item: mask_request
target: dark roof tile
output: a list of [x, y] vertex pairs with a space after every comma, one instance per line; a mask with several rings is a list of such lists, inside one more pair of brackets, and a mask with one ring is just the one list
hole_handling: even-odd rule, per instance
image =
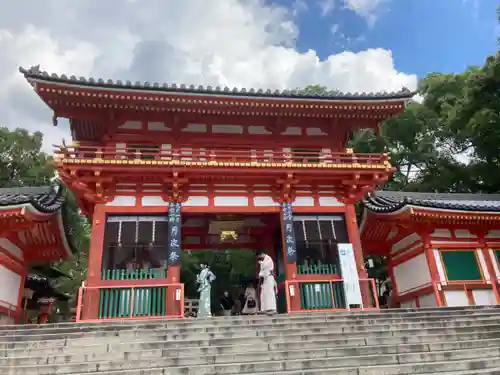
[[5, 188], [0, 188], [0, 207], [5, 207], [24, 204], [30, 204], [39, 211], [46, 213], [50, 213], [58, 211], [62, 206], [65, 200], [63, 193], [63, 189], [59, 187], [43, 186], [41, 187], [27, 187]]
[[64, 206], [66, 203], [66, 199], [63, 186], [58, 185], [53, 186], [27, 187], [0, 188], [0, 208], [18, 205], [30, 204], [39, 211], [45, 213], [55, 213], [59, 211], [61, 215], [63, 228], [71, 251], [75, 252], [72, 230], [67, 211]]
[[472, 194], [450, 193], [427, 193], [411, 192], [389, 191], [378, 191], [363, 200], [363, 204], [368, 210], [379, 213], [390, 213], [401, 209], [408, 205], [417, 206], [425, 208], [435, 208], [447, 210], [462, 211], [493, 212], [500, 212], [500, 195], [496, 194]]
[[196, 89], [194, 85], [188, 86], [184, 84], [180, 85], [164, 83], [161, 87], [158, 83], [142, 82], [137, 81], [134, 85], [129, 81], [123, 82], [119, 80], [114, 81], [109, 79], [108, 80], [82, 77], [78, 79], [73, 75], [68, 78], [66, 74], [59, 75], [40, 70], [39, 65], [26, 69], [20, 66], [19, 71], [27, 78], [36, 78], [48, 81], [81, 85], [91, 87], [115, 88], [152, 90], [162, 92], [171, 92], [182, 93], [230, 95], [235, 96], [301, 99], [349, 100], [362, 100], [393, 99], [410, 100], [416, 93], [404, 87], [399, 91], [395, 92], [359, 93], [343, 93], [336, 90], [332, 90], [327, 92], [316, 93], [298, 89], [292, 90], [274, 90], [276, 91], [257, 89], [241, 89], [225, 87], [199, 86]]

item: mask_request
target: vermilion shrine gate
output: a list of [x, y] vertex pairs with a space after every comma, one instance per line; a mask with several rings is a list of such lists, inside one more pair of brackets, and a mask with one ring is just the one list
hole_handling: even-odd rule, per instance
[[361, 225], [361, 237], [365, 255], [381, 255], [389, 258], [388, 268], [393, 290], [393, 305], [404, 307], [428, 307], [486, 305], [495, 305], [500, 303], [499, 285], [500, 273], [500, 195], [419, 193], [380, 191], [364, 200], [365, 211]]
[[0, 188], [0, 324], [21, 322], [24, 308], [29, 301], [30, 309], [42, 309], [45, 313], [49, 311], [54, 300], [38, 298], [43, 296], [36, 293], [28, 296], [25, 292], [25, 282], [28, 278], [31, 267], [45, 266], [53, 262], [64, 260], [72, 253], [71, 237], [66, 230], [66, 218], [64, 214], [63, 206], [65, 199], [62, 187], [42, 187]]
[[[333, 286], [341, 281], [337, 263], [337, 243], [351, 243], [354, 249], [358, 274], [363, 286], [364, 308], [374, 307], [370, 294], [371, 281], [367, 280], [354, 206], [364, 195], [388, 179], [392, 172], [387, 154], [357, 154], [345, 147], [351, 135], [360, 128], [378, 129], [381, 122], [402, 111], [413, 94], [407, 90], [388, 94], [341, 94], [333, 92], [322, 95], [310, 95], [295, 91], [280, 92], [140, 83], [88, 79], [47, 74], [36, 67], [21, 71], [39, 96], [53, 110], [55, 126], [58, 118], [68, 118], [74, 142], [56, 148], [56, 164], [61, 178], [75, 194], [82, 211], [92, 219], [92, 234], [88, 278], [82, 289], [82, 320], [121, 319], [156, 316], [182, 316], [183, 285], [180, 279], [180, 251], [187, 249], [220, 249], [228, 246], [264, 250], [274, 258], [277, 269], [281, 301], [286, 301], [287, 312], [343, 308], [341, 293]], [[318, 302], [311, 293], [321, 294], [326, 290], [327, 297]], [[308, 285], [315, 285], [313, 292], [308, 291]]]

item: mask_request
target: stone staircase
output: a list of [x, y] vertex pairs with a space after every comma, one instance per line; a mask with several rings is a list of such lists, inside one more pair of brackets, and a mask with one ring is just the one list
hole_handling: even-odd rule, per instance
[[456, 309], [387, 310], [380, 313], [371, 312], [287, 315], [272, 317], [230, 317], [205, 320], [188, 319], [182, 320], [108, 322], [99, 324], [82, 324], [68, 323], [43, 326], [0, 326], [0, 375], [66, 374], [183, 375], [216, 374], [363, 375], [439, 374], [444, 375], [500, 374], [500, 308], [454, 308]]

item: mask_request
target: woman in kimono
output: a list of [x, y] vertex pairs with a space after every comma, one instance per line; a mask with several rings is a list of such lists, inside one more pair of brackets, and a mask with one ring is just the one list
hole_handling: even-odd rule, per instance
[[260, 297], [261, 301], [260, 305], [261, 311], [269, 315], [273, 315], [276, 314], [277, 307], [276, 306], [276, 296], [277, 292], [276, 283], [274, 275], [274, 263], [271, 257], [266, 254], [260, 251], [257, 255], [259, 261], [260, 267], [259, 277], [261, 280], [261, 292]]
[[211, 317], [211, 284], [216, 278], [216, 277], [205, 263], [200, 265], [201, 270], [197, 277], [198, 288], [199, 296], [199, 303], [198, 312], [197, 316], [201, 318]]

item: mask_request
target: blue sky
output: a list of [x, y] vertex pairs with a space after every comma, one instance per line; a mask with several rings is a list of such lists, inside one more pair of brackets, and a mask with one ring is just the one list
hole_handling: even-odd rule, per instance
[[[321, 58], [346, 50], [356, 52], [369, 48], [380, 48], [392, 50], [396, 69], [403, 72], [416, 74], [421, 77], [430, 72], [460, 72], [470, 65], [481, 65], [487, 55], [495, 53], [497, 46], [496, 40], [497, 26], [496, 9], [499, 0], [274, 0], [280, 4], [296, 10], [296, 23], [300, 30], [297, 45], [298, 51], [316, 50]], [[370, 7], [370, 2], [380, 3], [367, 18], [365, 12], [361, 15], [344, 6], [349, 2]], [[359, 5], [358, 13], [363, 11]]]

